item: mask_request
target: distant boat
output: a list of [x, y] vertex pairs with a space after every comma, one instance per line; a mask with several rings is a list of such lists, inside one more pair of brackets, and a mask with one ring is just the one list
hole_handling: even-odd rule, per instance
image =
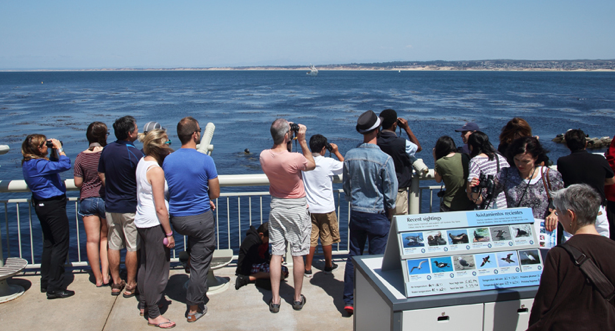
[[311, 65], [310, 70], [310, 71], [305, 74], [311, 76], [316, 76], [318, 75], [318, 71], [314, 65]]

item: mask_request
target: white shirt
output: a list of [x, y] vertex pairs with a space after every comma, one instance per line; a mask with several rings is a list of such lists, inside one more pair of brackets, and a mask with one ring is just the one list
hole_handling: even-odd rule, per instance
[[[137, 209], [134, 220], [135, 226], [138, 228], [148, 228], [160, 225], [160, 222], [157, 215], [153, 198], [152, 185], [148, 182], [146, 174], [149, 170], [155, 167], [160, 167], [156, 161], [146, 161], [145, 158], [141, 158], [136, 169], [137, 195]], [[164, 191], [165, 197], [168, 195], [168, 186], [165, 179], [165, 186]], [[168, 211], [169, 206], [167, 199], [165, 198], [165, 204]]]
[[324, 214], [335, 211], [335, 206], [334, 197], [332, 189], [332, 176], [342, 174], [343, 170], [343, 163], [332, 158], [325, 157], [315, 154], [314, 159], [316, 166], [314, 170], [302, 173], [305, 190], [310, 213]]

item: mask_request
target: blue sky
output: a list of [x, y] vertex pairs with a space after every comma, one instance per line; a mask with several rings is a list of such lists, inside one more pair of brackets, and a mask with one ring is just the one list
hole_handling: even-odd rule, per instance
[[18, 1], [0, 0], [0, 69], [47, 69], [149, 67], [211, 67], [226, 66], [330, 64], [399, 61], [509, 59], [615, 59], [615, 19], [615, 1], [430, 1], [288, 1], [103, 1]]

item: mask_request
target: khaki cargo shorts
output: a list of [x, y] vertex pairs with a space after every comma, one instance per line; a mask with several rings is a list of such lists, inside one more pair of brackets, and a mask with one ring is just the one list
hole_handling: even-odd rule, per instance
[[116, 250], [120, 250], [124, 248], [128, 251], [133, 252], [139, 250], [139, 238], [137, 229], [134, 223], [135, 213], [114, 213], [106, 212], [106, 217], [108, 228], [108, 243], [109, 249]]
[[339, 227], [335, 211], [329, 213], [323, 214], [318, 214], [312, 213], [311, 216], [312, 229], [311, 234], [310, 247], [316, 247], [318, 244], [318, 239], [320, 235], [321, 244], [324, 246], [328, 246], [341, 241], [339, 231]]

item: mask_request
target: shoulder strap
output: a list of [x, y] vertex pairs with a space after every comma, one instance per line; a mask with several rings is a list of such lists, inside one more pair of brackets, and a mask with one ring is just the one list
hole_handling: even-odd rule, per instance
[[607, 301], [611, 301], [615, 296], [615, 288], [613, 285], [599, 268], [595, 264], [595, 263], [584, 254], [574, 247], [567, 244], [560, 244], [559, 246], [566, 250], [572, 257], [575, 263], [586, 277]]
[[[547, 194], [548, 199], [551, 199], [550, 193], [551, 187], [549, 176], [549, 170], [550, 170], [547, 166], [547, 169], [546, 176], [545, 175], [543, 172], [543, 168], [541, 165], [541, 178], [543, 182], [543, 185]], [[546, 180], [545, 181], [545, 176], [546, 178]]]

